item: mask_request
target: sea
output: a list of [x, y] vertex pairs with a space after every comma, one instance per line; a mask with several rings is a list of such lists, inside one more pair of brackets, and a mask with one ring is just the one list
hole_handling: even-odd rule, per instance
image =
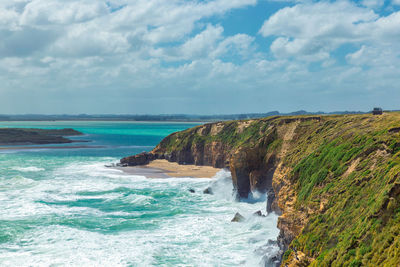
[[[190, 178], [147, 178], [143, 176], [133, 175], [105, 166], [119, 162], [120, 158], [153, 149], [168, 134], [198, 125], [193, 123], [146, 122], [58, 121], [54, 122], [0, 122], [0, 127], [37, 128], [51, 129], [72, 128], [82, 132], [83, 136], [71, 137], [76, 143], [57, 145], [24, 146], [20, 150], [12, 149], [0, 150], [0, 266], [269, 266], [268, 258], [276, 253], [279, 249], [273, 240], [278, 236], [277, 215], [272, 214], [262, 217], [252, 215], [260, 209], [265, 215], [265, 196], [255, 194], [252, 199], [238, 202], [235, 198], [229, 170], [221, 170], [212, 179]], [[241, 222], [230, 222], [237, 211], [246, 218]], [[214, 195], [203, 194], [203, 189], [211, 186]]]

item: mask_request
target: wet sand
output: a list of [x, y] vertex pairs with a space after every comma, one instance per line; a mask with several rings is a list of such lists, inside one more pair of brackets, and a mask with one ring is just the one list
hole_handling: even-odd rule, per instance
[[128, 167], [119, 167], [115, 168], [123, 171], [128, 174], [135, 175], [140, 175], [145, 176], [149, 178], [157, 178], [180, 177], [207, 178], [212, 178], [221, 169], [208, 166], [184, 165], [180, 165], [174, 162], [169, 162], [166, 160], [155, 160], [146, 165], [142, 166]]

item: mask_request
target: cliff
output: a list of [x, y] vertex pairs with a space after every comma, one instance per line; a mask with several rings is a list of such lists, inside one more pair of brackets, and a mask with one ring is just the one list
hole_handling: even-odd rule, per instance
[[122, 164], [130, 165], [145, 164], [152, 160], [161, 158], [182, 164], [208, 165], [216, 167], [225, 167], [231, 170], [233, 183], [239, 197], [244, 198], [253, 191], [269, 192], [268, 208], [281, 214], [278, 221], [278, 226], [281, 231], [278, 241], [285, 252], [282, 265], [295, 266], [317, 265], [330, 266], [359, 266], [363, 265], [382, 266], [397, 266], [400, 261], [400, 113], [388, 113], [381, 116], [363, 115], [275, 117], [253, 120], [224, 122], [207, 124], [169, 135], [151, 152], [121, 159]]
[[73, 142], [73, 141], [62, 136], [70, 136], [81, 135], [83, 134], [75, 130], [69, 128], [61, 129], [42, 129], [20, 128], [0, 128], [0, 144], [3, 145], [33, 144], [54, 144], [69, 143]]

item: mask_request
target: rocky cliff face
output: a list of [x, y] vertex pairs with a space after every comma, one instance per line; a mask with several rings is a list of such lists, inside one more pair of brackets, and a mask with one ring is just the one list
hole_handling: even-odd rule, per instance
[[253, 191], [269, 192], [267, 209], [281, 214], [278, 223], [281, 233], [278, 239], [281, 246], [286, 252], [283, 258], [283, 263], [292, 266], [313, 264], [334, 265], [352, 265], [357, 266], [368, 263], [383, 264], [399, 264], [400, 258], [398, 251], [400, 244], [400, 195], [400, 140], [400, 114], [393, 113], [380, 116], [356, 115], [313, 117], [309, 116], [287, 117], [273, 117], [259, 120], [237, 121], [207, 124], [173, 134], [167, 137], [151, 152], [122, 159], [121, 163], [129, 165], [145, 164], [152, 159], [165, 159], [182, 164], [206, 165], [229, 168], [232, 174], [233, 183], [239, 197], [246, 198]]

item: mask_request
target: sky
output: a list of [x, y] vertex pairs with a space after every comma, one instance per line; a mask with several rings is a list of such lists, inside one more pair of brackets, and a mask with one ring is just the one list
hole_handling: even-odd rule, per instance
[[370, 110], [376, 105], [385, 109], [400, 109], [400, 0], [327, 1], [275, 0], [12, 0], [0, 0], [0, 114], [7, 114], [166, 114], [221, 114], [277, 111], [284, 112], [303, 110], [311, 111]]

